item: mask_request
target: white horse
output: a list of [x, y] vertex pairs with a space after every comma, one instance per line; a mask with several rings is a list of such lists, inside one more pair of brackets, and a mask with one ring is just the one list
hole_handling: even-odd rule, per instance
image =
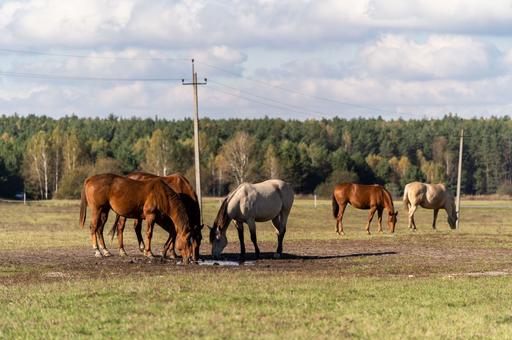
[[256, 222], [262, 222], [271, 220], [273, 225], [277, 232], [278, 242], [277, 250], [275, 256], [277, 258], [281, 257], [283, 240], [286, 230], [287, 221], [294, 199], [294, 193], [290, 185], [281, 180], [273, 179], [256, 184], [244, 183], [240, 185], [224, 199], [219, 210], [216, 218], [210, 231], [210, 242], [212, 245], [212, 254], [213, 258], [218, 258], [227, 244], [226, 232], [229, 225], [230, 221], [234, 220], [237, 228], [240, 244], [240, 258], [244, 260], [245, 254], [245, 247], [243, 233], [243, 223], [246, 223], [249, 227], [251, 238], [254, 245], [256, 258], [259, 258], [260, 251], [257, 245], [256, 228]]
[[448, 222], [451, 229], [456, 229], [457, 214], [453, 195], [447, 190], [444, 184], [429, 184], [417, 182], [413, 182], [405, 185], [403, 200], [405, 209], [408, 209], [409, 219], [409, 228], [415, 230], [416, 230], [416, 225], [414, 219], [414, 214], [418, 206], [428, 209], [434, 209], [432, 229], [436, 229], [436, 221], [439, 209], [445, 209], [448, 216]]

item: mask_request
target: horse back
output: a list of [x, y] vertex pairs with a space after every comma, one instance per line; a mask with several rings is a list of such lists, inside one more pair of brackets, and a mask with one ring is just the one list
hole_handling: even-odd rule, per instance
[[229, 215], [236, 219], [245, 220], [252, 218], [259, 222], [271, 220], [284, 210], [289, 212], [293, 203], [294, 197], [293, 191], [289, 185], [285, 182], [280, 180], [270, 180], [255, 184], [245, 183], [239, 186], [236, 191], [230, 199], [228, 206], [228, 211]]
[[444, 185], [445, 184], [432, 184], [417, 182], [413, 182], [406, 185], [405, 189], [405, 193], [411, 204], [420, 206], [424, 208], [431, 209], [436, 209], [443, 208], [449, 199], [451, 195]]
[[352, 183], [343, 183], [335, 186], [333, 194], [340, 205], [348, 203], [354, 207], [360, 209], [369, 209], [373, 206], [382, 207], [384, 206], [385, 194], [382, 190], [386, 190], [380, 185], [368, 185]]
[[126, 217], [137, 213], [144, 204], [148, 193], [147, 185], [143, 182], [134, 180], [114, 174], [106, 173], [107, 174], [94, 175], [86, 179], [85, 184], [85, 194], [90, 205], [98, 208], [103, 207], [107, 207], [111, 208], [118, 214]]
[[179, 197], [185, 206], [190, 220], [194, 222], [194, 224], [199, 225], [200, 223], [200, 213], [197, 195], [189, 181], [180, 173], [176, 173], [166, 176], [160, 176], [146, 172], [136, 171], [138, 172], [133, 172], [127, 175], [127, 177], [138, 180], [147, 180], [159, 178], [165, 182]]

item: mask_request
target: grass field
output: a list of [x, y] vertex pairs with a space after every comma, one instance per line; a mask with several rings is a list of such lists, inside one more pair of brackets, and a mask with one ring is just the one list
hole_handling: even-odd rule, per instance
[[[16, 203], [0, 203], [0, 307], [0, 338], [127, 338], [195, 337], [214, 338], [440, 338], [511, 338], [512, 331], [512, 201], [462, 201], [461, 230], [449, 230], [444, 211], [440, 212], [437, 231], [431, 230], [432, 211], [417, 210], [418, 232], [408, 231], [402, 203], [396, 202], [399, 222], [395, 234], [378, 233], [374, 220], [372, 235], [366, 235], [364, 228], [367, 212], [348, 208], [345, 215], [345, 236], [341, 239], [335, 234], [330, 201], [319, 201], [316, 209], [311, 200], [296, 200], [290, 218], [284, 246], [284, 257], [280, 260], [271, 259], [276, 245], [276, 236], [269, 222], [258, 224], [258, 241], [264, 257], [252, 265], [230, 267], [210, 266], [180, 266], [172, 262], [148, 261], [136, 250], [135, 237], [130, 227], [125, 232], [129, 257], [94, 258], [88, 231], [78, 228], [78, 201], [35, 202], [26, 206]], [[236, 259], [239, 249], [237, 233], [231, 225], [228, 234], [229, 244], [225, 251], [227, 259]], [[219, 205], [217, 199], [207, 199], [205, 203], [205, 221], [211, 223]], [[157, 229], [154, 246], [158, 247], [167, 239], [163, 231]], [[206, 231], [201, 253], [207, 258], [210, 252]], [[246, 231], [247, 256], [252, 255], [253, 248]], [[115, 255], [115, 243], [110, 247]]]

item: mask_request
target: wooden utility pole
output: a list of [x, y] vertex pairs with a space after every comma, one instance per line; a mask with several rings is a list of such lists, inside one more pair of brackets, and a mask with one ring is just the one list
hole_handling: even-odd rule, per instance
[[464, 131], [465, 130], [461, 129], [460, 141], [459, 152], [458, 168], [457, 183], [456, 204], [456, 211], [457, 215], [456, 228], [459, 229], [460, 227], [460, 199], [461, 183], [462, 165], [463, 145]]
[[207, 81], [205, 77], [204, 82], [198, 83], [194, 65], [194, 59], [192, 59], [192, 82], [186, 84], [183, 78], [181, 83], [184, 85], [193, 85], [194, 101], [194, 147], [195, 169], [196, 193], [197, 193], [200, 210], [201, 220], [201, 224], [203, 224], [203, 216], [202, 203], [201, 186], [200, 163], [200, 156], [199, 133], [199, 123], [198, 100], [198, 85], [206, 85]]

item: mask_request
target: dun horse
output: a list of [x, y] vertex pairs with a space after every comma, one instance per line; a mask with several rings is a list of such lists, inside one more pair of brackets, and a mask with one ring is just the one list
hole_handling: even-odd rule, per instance
[[222, 203], [212, 227], [210, 231], [210, 241], [212, 245], [212, 256], [217, 259], [227, 244], [226, 232], [230, 222], [234, 220], [237, 228], [240, 244], [240, 258], [243, 260], [245, 256], [245, 247], [243, 233], [243, 223], [248, 224], [252, 242], [254, 245], [256, 258], [259, 258], [260, 252], [257, 244], [256, 229], [256, 222], [262, 222], [271, 220], [278, 236], [278, 244], [275, 256], [277, 258], [281, 257], [283, 240], [286, 230], [287, 221], [294, 199], [294, 194], [292, 188], [282, 180], [272, 179], [257, 184], [243, 183], [226, 197]]
[[408, 209], [409, 223], [409, 228], [415, 230], [416, 230], [416, 225], [414, 219], [414, 214], [418, 206], [428, 209], [434, 209], [432, 229], [436, 229], [436, 221], [438, 213], [440, 209], [445, 209], [448, 216], [448, 222], [451, 229], [456, 229], [457, 214], [453, 195], [447, 190], [444, 184], [429, 184], [417, 182], [413, 182], [405, 185], [403, 200], [405, 209]]
[[183, 261], [187, 264], [192, 251], [191, 240], [192, 231], [185, 208], [178, 196], [166, 183], [159, 179], [144, 181], [138, 181], [112, 174], [103, 174], [89, 177], [85, 180], [81, 195], [80, 216], [80, 226], [84, 227], [86, 216], [87, 206], [91, 207], [92, 215], [90, 228], [92, 244], [96, 257], [111, 256], [106, 248], [103, 236], [104, 225], [107, 220], [110, 209], [119, 215], [127, 218], [146, 219], [147, 224], [145, 256], [152, 257], [151, 241], [154, 223], [157, 222], [162, 225], [171, 219], [176, 227], [177, 239], [176, 246], [183, 256]]
[[[196, 261], [199, 259], [199, 250], [202, 237], [201, 231], [203, 226], [201, 224], [200, 212], [197, 195], [189, 182], [184, 176], [179, 173], [172, 174], [168, 176], [160, 176], [144, 172], [133, 172], [125, 176], [135, 180], [148, 180], [158, 178], [162, 180], [176, 192], [186, 208], [188, 218], [192, 226], [192, 238], [193, 260]], [[172, 220], [166, 221], [162, 226], [170, 235], [161, 252], [162, 256], [165, 257], [168, 250], [171, 250], [170, 258], [176, 258], [176, 254], [174, 249], [174, 245], [176, 236], [175, 229]], [[118, 245], [120, 256], [126, 255], [124, 248], [123, 237], [123, 233], [126, 221], [125, 217], [117, 215], [114, 223], [109, 233], [114, 237], [117, 229], [118, 239]], [[142, 219], [135, 220], [135, 230], [137, 237], [140, 251], [144, 251], [145, 247], [141, 231], [142, 227]]]
[[337, 219], [336, 228], [336, 232], [340, 235], [344, 234], [342, 219], [347, 203], [356, 208], [361, 209], [370, 210], [366, 227], [367, 234], [370, 234], [370, 224], [376, 211], [378, 214], [378, 231], [382, 233], [382, 215], [384, 207], [388, 212], [387, 224], [389, 232], [393, 233], [395, 228], [398, 212], [395, 212], [392, 198], [390, 193], [381, 185], [366, 185], [350, 183], [345, 183], [335, 186], [332, 198], [333, 216]]

